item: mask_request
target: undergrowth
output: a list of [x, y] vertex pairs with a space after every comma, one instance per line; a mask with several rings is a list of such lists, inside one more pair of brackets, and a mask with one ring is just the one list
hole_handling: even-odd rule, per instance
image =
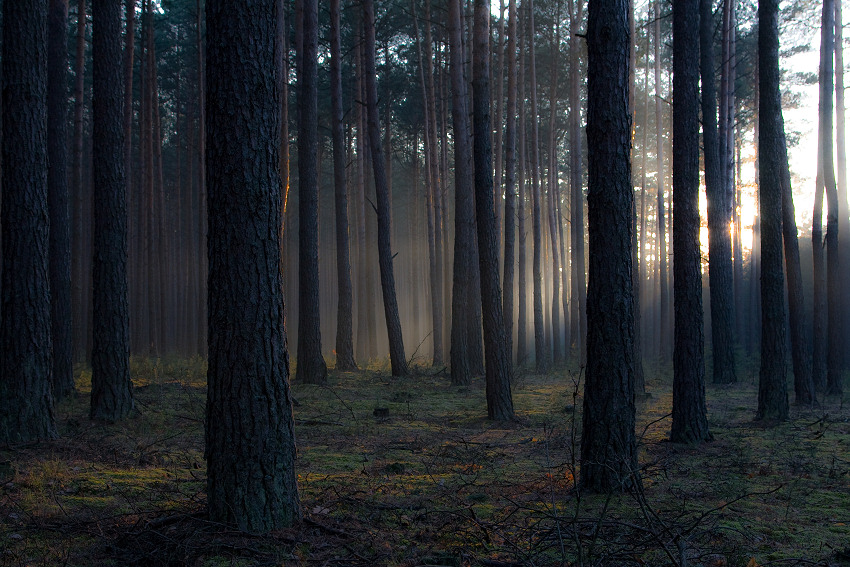
[[383, 360], [358, 373], [331, 373], [326, 386], [294, 384], [299, 487], [305, 522], [260, 538], [237, 532], [205, 520], [203, 429], [205, 398], [205, 361], [133, 359], [136, 410], [129, 419], [110, 425], [88, 421], [89, 372], [78, 367], [77, 393], [56, 406], [59, 440], [0, 451], [0, 566], [47, 565], [288, 565], [486, 566], [611, 565], [742, 566], [850, 565], [850, 410], [831, 398], [816, 408], [792, 406], [792, 420], [769, 429], [753, 421], [757, 391], [751, 379], [732, 386], [707, 387], [710, 426], [716, 440], [696, 447], [668, 443], [671, 401], [669, 380], [657, 372], [647, 385], [650, 395], [637, 404], [641, 483], [629, 493], [607, 497], [577, 491], [582, 398], [579, 370], [542, 375], [517, 374], [513, 390], [517, 422], [496, 424], [486, 419], [483, 378], [466, 388], [452, 388], [444, 372], [419, 367], [408, 379], [392, 379]]

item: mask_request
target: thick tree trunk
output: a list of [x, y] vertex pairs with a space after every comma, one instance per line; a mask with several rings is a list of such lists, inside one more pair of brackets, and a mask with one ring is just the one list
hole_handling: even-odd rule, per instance
[[365, 34], [365, 53], [364, 78], [366, 90], [366, 103], [368, 119], [368, 131], [376, 192], [376, 205], [378, 224], [378, 252], [384, 308], [390, 349], [392, 376], [405, 376], [409, 372], [404, 348], [396, 294], [391, 245], [391, 217], [389, 187], [382, 156], [375, 63], [375, 17], [373, 0], [364, 0], [363, 7]]
[[699, 0], [680, 0], [673, 4], [673, 178], [674, 220], [673, 224], [675, 321], [674, 328], [674, 365], [672, 425], [670, 438], [673, 442], [694, 444], [712, 439], [706, 416], [701, 263], [699, 236], [700, 227], [699, 206], [699, 91], [700, 18]]
[[129, 370], [129, 323], [127, 277], [127, 221], [126, 190], [124, 178], [121, 53], [121, 9], [118, 3], [105, 0], [94, 0], [92, 4], [93, 34], [93, 179], [94, 222], [93, 241], [93, 322], [92, 383], [90, 415], [92, 419], [114, 421], [127, 416], [134, 406]]
[[578, 0], [574, 10], [573, 0], [568, 0], [570, 15], [570, 70], [569, 100], [570, 112], [569, 116], [571, 211], [572, 271], [571, 316], [572, 335], [578, 352], [581, 366], [585, 366], [587, 362], [586, 342], [587, 338], [587, 320], [586, 303], [587, 295], [585, 257], [584, 203], [582, 165], [582, 140], [583, 134], [581, 126], [581, 76], [579, 72], [581, 44], [582, 40], [579, 36], [584, 4], [584, 0]]
[[48, 122], [48, 202], [50, 221], [50, 279], [51, 301], [51, 333], [53, 348], [52, 384], [54, 397], [60, 399], [74, 390], [73, 365], [71, 298], [71, 249], [70, 208], [67, 173], [67, 144], [67, 40], [68, 6], [67, 0], [50, 0], [48, 18], [48, 97], [47, 102]]
[[331, 82], [333, 157], [335, 196], [338, 297], [336, 345], [336, 370], [351, 371], [357, 368], [354, 360], [353, 343], [353, 295], [350, 268], [349, 243], [349, 229], [346, 172], [346, 150], [344, 136], [341, 63], [341, 51], [340, 0], [331, 0]]
[[784, 292], [784, 278], [782, 264], [782, 168], [786, 166], [782, 161], [783, 124], [779, 78], [778, 0], [760, 0], [758, 9], [759, 25], [759, 89], [760, 125], [758, 133], [759, 143], [759, 214], [761, 225], [761, 300], [762, 304], [761, 353], [758, 405], [756, 419], [771, 421], [779, 421], [788, 419], [788, 404], [786, 378], [786, 338]]
[[498, 233], [493, 201], [493, 179], [490, 119], [489, 58], [489, 21], [490, 13], [489, 0], [475, 0], [473, 46], [473, 118], [475, 202], [479, 248], [479, 266], [481, 277], [481, 293], [484, 335], [487, 410], [489, 419], [504, 421], [514, 419], [514, 413], [510, 387], [511, 364], [503, 317], [499, 279], [499, 256]]
[[712, 381], [717, 384], [729, 384], [737, 381], [733, 349], [733, 287], [731, 253], [731, 236], [726, 204], [727, 196], [723, 182], [716, 119], [716, 104], [713, 25], [711, 0], [699, 0], [699, 50], [702, 91], [702, 115], [705, 177], [708, 208], [709, 240], [709, 274], [713, 371]]
[[2, 160], [6, 166], [2, 168], [2, 313], [0, 317], [0, 345], [3, 355], [0, 359], [0, 446], [56, 437], [51, 390], [52, 355], [51, 348], [51, 301], [50, 296], [47, 121], [48, 55], [47, 21], [48, 5], [47, 0], [31, 0], [4, 4], [2, 43], [2, 121], [3, 125]]
[[[846, 118], [843, 46], [843, 33], [842, 0], [833, 0], [835, 5], [835, 61], [836, 161], [839, 234], [844, 236], [844, 242], [840, 250], [840, 280], [845, 287], [850, 280], [850, 248], [847, 244], [847, 236], [850, 232], [850, 211], [848, 205], [845, 122]], [[844, 293], [842, 308], [842, 331], [850, 327], [850, 300]], [[844, 337], [841, 349], [843, 352], [842, 367], [845, 371], [850, 365], [850, 337], [843, 333]]]
[[298, 125], [299, 219], [299, 290], [298, 337], [296, 379], [307, 383], [320, 384], [326, 381], [327, 369], [322, 353], [320, 324], [318, 246], [318, 142], [317, 85], [318, 7], [317, 0], [303, 0], [300, 16], [302, 28], [301, 44], [296, 47], [300, 53], [298, 73]]
[[206, 419], [207, 507], [211, 520], [251, 533], [264, 533], [292, 525], [301, 519], [295, 471], [295, 447], [286, 341], [280, 259], [281, 194], [277, 169], [280, 109], [276, 95], [274, 55], [275, 1], [260, 2], [208, 0], [206, 9], [208, 66], [209, 122], [207, 163], [209, 168], [209, 359]]
[[639, 483], [635, 435], [633, 317], [630, 227], [633, 195], [630, 168], [630, 117], [628, 113], [628, 0], [590, 0], [588, 7], [588, 123], [587, 127], [589, 170], [588, 206], [589, 252], [588, 320], [588, 362], [584, 398], [580, 486], [591, 491], [606, 492], [621, 491]]

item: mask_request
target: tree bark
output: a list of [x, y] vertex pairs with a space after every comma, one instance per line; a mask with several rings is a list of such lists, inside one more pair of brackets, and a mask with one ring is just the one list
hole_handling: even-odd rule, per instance
[[331, 0], [331, 93], [333, 112], [333, 122], [332, 127], [336, 225], [338, 300], [336, 344], [336, 370], [351, 371], [357, 368], [354, 360], [353, 343], [353, 295], [350, 268], [349, 245], [349, 230], [346, 173], [346, 150], [344, 136], [341, 61], [341, 49], [340, 0]]
[[392, 376], [406, 376], [409, 372], [404, 347], [396, 294], [391, 243], [391, 217], [389, 187], [383, 160], [381, 145], [380, 120], [378, 113], [378, 101], [375, 64], [375, 17], [373, 0], [364, 0], [363, 8], [365, 31], [365, 53], [364, 78], [366, 90], [366, 103], [368, 119], [368, 131], [376, 191], [376, 207], [378, 223], [378, 250], [384, 310], [390, 349]]
[[320, 324], [318, 246], [318, 138], [317, 89], [318, 7], [317, 0], [303, 0], [300, 16], [302, 28], [301, 44], [296, 47], [300, 52], [298, 72], [298, 125], [299, 219], [299, 296], [298, 335], [296, 379], [307, 383], [320, 384], [326, 381], [327, 369], [322, 353]]
[[52, 355], [51, 346], [51, 302], [50, 295], [47, 122], [48, 56], [47, 20], [48, 4], [46, 0], [30, 0], [4, 4], [2, 26], [2, 121], [3, 127], [2, 160], [5, 165], [2, 169], [2, 305], [0, 317], [0, 345], [3, 355], [0, 359], [0, 447], [56, 437], [51, 390]]
[[84, 213], [83, 160], [83, 117], [85, 89], [85, 57], [87, 20], [86, 15], [86, 0], [78, 0], [77, 7], [75, 62], [73, 130], [71, 183], [73, 195], [73, 217], [72, 244], [74, 252], [71, 258], [72, 263], [73, 325], [74, 357], [78, 360], [87, 358], [86, 339], [87, 334], [88, 302], [89, 298], [87, 280], [89, 273], [86, 269], [85, 259], [91, 256], [85, 245], [86, 220], [89, 216]]
[[675, 321], [674, 326], [674, 367], [672, 425], [670, 437], [672, 442], [695, 444], [712, 439], [706, 416], [701, 263], [699, 236], [700, 227], [699, 206], [699, 119], [700, 19], [699, 0], [680, 0], [673, 4], [673, 178], [674, 220], [673, 224]]
[[[843, 286], [850, 281], [850, 246], [847, 246], [846, 237], [850, 231], [850, 211], [848, 209], [847, 170], [845, 124], [846, 116], [844, 88], [845, 89], [844, 73], [842, 0], [834, 0], [835, 8], [835, 63], [836, 159], [837, 189], [839, 226], [838, 233], [845, 236], [844, 243], [840, 248], [840, 278]], [[850, 302], [845, 293], [843, 297], [842, 312], [842, 331], [850, 327]], [[850, 338], [844, 333], [842, 352], [842, 369], [846, 370], [850, 364], [850, 357], [847, 353], [850, 348]]]
[[506, 114], [507, 118], [504, 141], [505, 145], [505, 185], [504, 232], [503, 297], [502, 310], [505, 322], [505, 331], [509, 361], [513, 353], [514, 276], [516, 231], [515, 226], [515, 219], [517, 204], [516, 184], [517, 168], [516, 144], [517, 126], [517, 15], [517, 0], [509, 0], [508, 7], [507, 51], [507, 74], [508, 78]]
[[208, 70], [208, 129], [207, 147], [209, 214], [209, 360], [206, 420], [207, 506], [210, 519], [250, 533], [264, 533], [292, 525], [301, 519], [295, 471], [295, 445], [289, 377], [289, 363], [283, 319], [284, 310], [280, 266], [281, 194], [278, 166], [280, 108], [276, 94], [274, 52], [275, 1], [260, 2], [209, 0], [206, 5]]
[[779, 76], [778, 0], [760, 0], [758, 10], [759, 34], [758, 38], [760, 123], [758, 132], [759, 154], [759, 210], [761, 238], [761, 300], [762, 304], [761, 331], [761, 355], [758, 404], [756, 419], [772, 422], [786, 420], [789, 412], [786, 379], [786, 343], [784, 289], [784, 278], [782, 266], [782, 178], [781, 171], [783, 128]]
[[71, 293], [71, 246], [70, 213], [67, 172], [67, 41], [68, 7], [67, 0], [50, 0], [48, 16], [48, 98], [47, 102], [48, 178], [48, 202], [50, 221], [50, 279], [51, 301], [51, 335], [53, 347], [53, 363], [52, 376], [53, 394], [57, 401], [74, 390], [72, 338]]
[[475, 202], [479, 248], [479, 266], [481, 277], [481, 293], [484, 335], [487, 410], [489, 419], [501, 421], [513, 420], [514, 416], [510, 385], [511, 365], [504, 325], [499, 278], [499, 256], [498, 233], [493, 201], [493, 179], [490, 116], [489, 61], [489, 21], [490, 13], [489, 0], [475, 0], [473, 44], [473, 118]]
[[580, 61], [581, 40], [579, 36], [584, 4], [584, 0], [578, 0], [574, 10], [573, 0], [568, 0], [570, 15], [570, 67], [571, 71], [569, 91], [569, 99], [570, 111], [569, 118], [571, 210], [572, 273], [571, 327], [581, 366], [585, 366], [587, 362], [586, 342], [587, 338], [587, 316], [586, 305], [587, 295], [585, 259], [584, 198], [582, 187], [582, 156], [581, 101], [580, 94], [581, 86], [579, 69]]
[[560, 35], [560, 1], [557, 1], [556, 16], [553, 22], [551, 53], [549, 116], [548, 127], [548, 161], [547, 172], [548, 212], [549, 232], [552, 257], [552, 287], [551, 320], [552, 353], [553, 361], [556, 365], [562, 365], [566, 357], [563, 346], [562, 333], [560, 318], [560, 298], [562, 291], [560, 252], [558, 236], [558, 226], [561, 220], [557, 214], [558, 190], [557, 159], [555, 121], [557, 110], [558, 65], [559, 61]]
[[668, 362], [671, 343], [668, 308], [669, 300], [667, 262], [666, 227], [664, 185], [664, 155], [662, 114], [661, 65], [660, 0], [656, 0], [654, 4], [655, 15], [654, 32], [655, 80], [656, 138], [656, 184], [657, 188], [656, 205], [658, 252], [659, 259], [658, 270], [658, 275], [660, 290], [659, 301], [659, 362], [664, 363]]
[[590, 0], [588, 7], [588, 123], [587, 127], [589, 170], [588, 206], [589, 252], [588, 320], [588, 362], [584, 398], [580, 486], [591, 491], [606, 492], [622, 491], [639, 483], [635, 435], [633, 317], [630, 229], [633, 197], [630, 169], [630, 118], [628, 112], [628, 0]]
[[712, 381], [717, 384], [729, 384], [737, 381], [733, 349], [733, 287], [731, 253], [731, 236], [726, 204], [727, 197], [722, 177], [721, 159], [716, 120], [716, 104], [712, 0], [699, 0], [699, 41], [700, 71], [702, 90], [702, 115], [705, 177], [709, 231], [709, 266], [710, 310], [713, 368]]
[[121, 52], [121, 9], [118, 3], [107, 0], [92, 0], [93, 32], [92, 36], [93, 52], [93, 202], [98, 204], [94, 209], [93, 254], [93, 320], [92, 383], [90, 415], [92, 419], [115, 421], [128, 415], [134, 404], [129, 369], [129, 323], [127, 277], [127, 227], [126, 188], [124, 176]]
[[[518, 304], [517, 343], [516, 358], [518, 367], [526, 365], [528, 357], [527, 325], [528, 321], [527, 312], [528, 301], [527, 284], [527, 262], [526, 199], [527, 143], [526, 116], [525, 107], [527, 76], [526, 58], [521, 44], [519, 51], [521, 55], [519, 72], [520, 80], [520, 90], [518, 104], [519, 131], [517, 143], [519, 148], [518, 169], [518, 196], [517, 219], [518, 257], [517, 298]], [[520, 43], [527, 34], [520, 33], [519, 37]]]

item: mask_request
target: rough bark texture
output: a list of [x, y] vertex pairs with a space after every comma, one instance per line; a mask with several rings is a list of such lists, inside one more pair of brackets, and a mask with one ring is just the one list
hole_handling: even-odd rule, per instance
[[299, 198], [299, 271], [298, 334], [296, 379], [307, 383], [320, 384], [326, 382], [327, 368], [322, 355], [320, 322], [318, 236], [318, 167], [317, 60], [318, 38], [318, 0], [303, 0], [300, 14], [303, 33], [298, 48], [300, 52], [298, 72], [298, 146]]
[[68, 6], [67, 0], [50, 0], [48, 19], [48, 130], [48, 201], [50, 217], [50, 279], [51, 301], [51, 331], [53, 347], [53, 360], [52, 381], [54, 398], [60, 399], [74, 390], [73, 366], [71, 298], [71, 251], [70, 206], [67, 172], [67, 43]]
[[473, 275], [475, 264], [475, 210], [471, 171], [472, 161], [468, 121], [466, 83], [463, 72], [462, 26], [460, 0], [449, 0], [449, 32], [452, 84], [452, 117], [454, 136], [455, 163], [455, 235], [452, 299], [451, 357], [451, 380], [453, 385], [465, 385], [470, 384], [474, 370], [470, 351], [477, 346], [470, 343], [468, 330], [470, 318], [475, 315], [471, 303], [475, 300], [473, 286]]
[[73, 350], [75, 359], [79, 360], [87, 358], [86, 338], [87, 334], [86, 319], [88, 315], [88, 288], [85, 284], [88, 276], [85, 259], [91, 257], [84, 243], [84, 219], [89, 217], [84, 210], [82, 163], [83, 159], [83, 117], [85, 89], [85, 81], [86, 15], [86, 0], [78, 0], [77, 9], [75, 60], [74, 100], [71, 183], [73, 194], [73, 233], [74, 237], [72, 261], [73, 327]]
[[295, 447], [286, 341], [280, 263], [281, 193], [277, 169], [280, 111], [276, 96], [274, 55], [275, 2], [208, 0], [206, 6], [208, 68], [207, 145], [209, 232], [209, 359], [206, 419], [207, 503], [210, 519], [252, 533], [263, 533], [293, 525], [301, 516], [294, 468]]
[[125, 417], [134, 407], [129, 370], [129, 320], [127, 274], [127, 221], [126, 188], [124, 176], [122, 95], [123, 87], [121, 61], [121, 6], [111, 0], [94, 0], [92, 4], [93, 82], [92, 110], [93, 116], [93, 202], [98, 204], [94, 211], [92, 282], [93, 289], [91, 418], [112, 421]]
[[737, 381], [733, 349], [733, 284], [732, 273], [730, 220], [726, 213], [726, 195], [722, 181], [717, 125], [713, 25], [711, 0], [699, 0], [699, 50], [702, 93], [702, 115], [705, 176], [709, 233], [709, 274], [711, 330], [713, 366], [712, 381], [717, 384], [729, 384]]
[[573, 254], [572, 261], [571, 325], [576, 347], [579, 353], [580, 363], [583, 367], [587, 362], [586, 340], [587, 330], [587, 314], [586, 310], [587, 292], [585, 273], [584, 197], [582, 187], [582, 140], [583, 134], [581, 126], [581, 84], [579, 68], [581, 44], [582, 40], [579, 36], [584, 4], [583, 0], [579, 0], [574, 10], [572, 0], [568, 0], [571, 20], [570, 27], [570, 75], [569, 98], [570, 113], [569, 117], [571, 210], [571, 237]]
[[473, 103], [474, 179], [482, 306], [485, 360], [487, 409], [489, 419], [503, 421], [513, 419], [514, 415], [510, 385], [511, 365], [504, 325], [499, 278], [499, 256], [498, 233], [493, 200], [493, 178], [490, 121], [489, 58], [489, 0], [475, 0], [473, 44]]
[[378, 112], [378, 102], [375, 61], [375, 17], [373, 0], [364, 0], [363, 7], [365, 32], [365, 52], [364, 79], [366, 90], [366, 103], [368, 119], [367, 129], [369, 138], [376, 192], [376, 205], [378, 225], [378, 251], [384, 310], [388, 334], [392, 372], [392, 376], [405, 376], [409, 372], [404, 348], [395, 285], [391, 244], [391, 213], [389, 188], [381, 146], [380, 118]]
[[699, 202], [699, 0], [678, 0], [673, 6], [673, 204], [674, 218], [673, 226], [674, 270], [674, 363], [672, 425], [670, 438], [672, 442], [695, 443], [711, 440], [706, 415], [701, 263], [699, 236], [700, 227]]
[[0, 446], [56, 437], [50, 381], [52, 369], [50, 311], [47, 122], [47, 0], [31, 0], [4, 4], [2, 43], [2, 160], [5, 165], [2, 169], [2, 305], [0, 311]]
[[337, 262], [338, 300], [336, 346], [336, 370], [350, 371], [356, 369], [353, 347], [353, 294], [350, 270], [349, 231], [346, 172], [346, 149], [344, 137], [341, 62], [340, 27], [340, 0], [331, 0], [330, 8], [331, 14], [331, 81], [333, 157], [335, 198]]
[[782, 115], [779, 80], [778, 0], [760, 0], [758, 9], [759, 27], [759, 91], [760, 125], [758, 133], [759, 153], [759, 209], [761, 240], [761, 354], [758, 405], [756, 418], [771, 421], [786, 420], [789, 412], [786, 379], [786, 344], [783, 261], [782, 254], [782, 167]]
[[630, 118], [628, 112], [628, 0], [591, 0], [588, 5], [588, 139], [589, 177], [588, 200], [589, 256], [588, 315], [588, 360], [583, 413], [580, 484], [585, 489], [606, 492], [623, 490], [639, 482], [635, 436], [633, 317], [630, 226], [633, 196], [630, 179]]

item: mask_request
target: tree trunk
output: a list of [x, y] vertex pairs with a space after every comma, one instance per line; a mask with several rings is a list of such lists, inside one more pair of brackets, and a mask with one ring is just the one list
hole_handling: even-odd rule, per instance
[[300, 53], [298, 72], [298, 125], [299, 219], [299, 292], [298, 335], [296, 379], [305, 383], [320, 384], [326, 381], [327, 369], [322, 353], [320, 324], [318, 246], [318, 168], [317, 163], [318, 147], [317, 82], [318, 10], [317, 0], [303, 0], [299, 15], [302, 23], [301, 45], [296, 46]]
[[553, 362], [557, 365], [563, 364], [565, 360], [561, 331], [560, 316], [560, 296], [562, 291], [561, 278], [560, 250], [558, 236], [558, 226], [561, 220], [557, 214], [558, 186], [555, 120], [557, 109], [558, 66], [559, 60], [560, 34], [560, 1], [557, 1], [556, 16], [553, 22], [553, 42], [551, 47], [550, 92], [550, 107], [548, 129], [548, 164], [547, 168], [548, 188], [548, 215], [549, 229], [552, 257], [552, 295], [551, 314], [552, 328], [551, 333]]
[[584, 4], [584, 0], [578, 0], [574, 10], [573, 0], [568, 0], [571, 21], [570, 26], [570, 75], [569, 100], [570, 112], [569, 116], [571, 209], [571, 237], [573, 254], [572, 261], [572, 310], [571, 321], [572, 332], [582, 368], [587, 364], [586, 342], [587, 338], [587, 316], [586, 307], [587, 289], [585, 277], [585, 247], [583, 178], [582, 171], [582, 145], [581, 112], [580, 105], [581, 75], [578, 71], [580, 63], [581, 38], [579, 36]]
[[[519, 149], [518, 168], [518, 201], [517, 224], [518, 241], [517, 292], [518, 309], [517, 326], [517, 347], [516, 358], [518, 367], [526, 365], [528, 357], [527, 318], [528, 295], [527, 290], [527, 266], [526, 193], [525, 189], [527, 157], [527, 138], [525, 105], [527, 77], [526, 68], [526, 58], [521, 44], [519, 50], [521, 55], [519, 75], [520, 79], [520, 90], [518, 104], [519, 129], [517, 142]], [[520, 44], [527, 34], [520, 32], [519, 36]]]
[[276, 96], [274, 53], [275, 1], [259, 2], [208, 0], [206, 10], [209, 83], [207, 163], [209, 168], [209, 359], [206, 422], [207, 506], [211, 521], [259, 534], [287, 527], [301, 520], [295, 470], [295, 445], [289, 377], [289, 363], [283, 319], [284, 310], [280, 266], [281, 201], [278, 162], [280, 108]]
[[462, 25], [460, 0], [450, 0], [449, 5], [449, 17], [448, 30], [451, 48], [452, 100], [452, 115], [455, 155], [455, 235], [452, 306], [451, 353], [451, 379], [453, 385], [469, 385], [474, 371], [471, 352], [477, 346], [471, 342], [468, 331], [470, 324], [469, 319], [475, 316], [471, 304], [475, 299], [473, 290], [474, 252], [476, 234], [474, 197], [470, 169], [472, 162], [468, 121], [466, 83], [463, 73]]
[[86, 268], [85, 258], [90, 258], [90, 252], [85, 245], [86, 220], [90, 216], [84, 211], [83, 160], [83, 117], [85, 89], [86, 9], [86, 0], [78, 0], [77, 7], [74, 95], [74, 127], [72, 147], [72, 165], [71, 180], [73, 195], [73, 220], [72, 243], [74, 252], [71, 258], [72, 263], [73, 325], [74, 356], [76, 360], [86, 359], [88, 354], [86, 347], [89, 289], [87, 280], [90, 273]]
[[833, 84], [833, 68], [835, 17], [834, 0], [824, 0], [823, 6], [822, 35], [822, 79], [821, 88], [825, 92], [822, 98], [824, 131], [823, 164], [825, 191], [827, 202], [826, 250], [827, 262], [827, 338], [827, 395], [842, 395], [842, 332], [841, 325], [843, 296], [840, 279], [840, 250], [838, 245], [839, 215], [839, 208], [833, 156], [833, 106], [832, 102]]
[[712, 439], [706, 416], [701, 263], [699, 236], [700, 227], [699, 206], [699, 133], [700, 21], [699, 0], [679, 0], [673, 6], [673, 174], [674, 220], [673, 224], [675, 320], [674, 333], [674, 368], [672, 425], [670, 437], [672, 442], [695, 444]]
[[[838, 233], [845, 236], [845, 241], [840, 250], [840, 278], [843, 285], [847, 285], [850, 280], [850, 248], [846, 241], [846, 235], [850, 234], [850, 211], [848, 207], [845, 122], [846, 118], [844, 89], [845, 89], [844, 73], [842, 0], [833, 0], [835, 4], [835, 66], [836, 154], [837, 188], [839, 227]], [[842, 314], [842, 330], [850, 328], [850, 300], [843, 294]], [[850, 364], [850, 355], [847, 354], [850, 349], [850, 339], [844, 332], [842, 368], [846, 370]]]
[[668, 310], [669, 300], [667, 265], [667, 257], [664, 182], [664, 157], [662, 113], [661, 72], [661, 61], [660, 48], [661, 44], [660, 21], [661, 16], [660, 5], [660, 0], [656, 0], [654, 4], [655, 15], [654, 32], [655, 80], [656, 138], [656, 158], [657, 170], [656, 175], [657, 193], [656, 204], [658, 251], [659, 260], [658, 271], [658, 276], [660, 288], [659, 303], [659, 362], [663, 364], [669, 361], [669, 355], [671, 342]]
[[93, 33], [92, 37], [93, 51], [93, 202], [98, 204], [94, 209], [93, 254], [93, 322], [92, 383], [90, 415], [92, 419], [115, 421], [128, 415], [134, 404], [129, 371], [129, 325], [127, 275], [127, 228], [126, 188], [124, 178], [121, 47], [121, 9], [118, 3], [105, 0], [94, 0], [92, 4]]
[[819, 115], [817, 158], [817, 169], [814, 200], [812, 227], [813, 271], [813, 311], [812, 334], [812, 375], [813, 383], [818, 392], [824, 392], [826, 388], [827, 362], [827, 350], [826, 321], [827, 317], [825, 260], [823, 234], [823, 200], [824, 196], [823, 143], [823, 118], [822, 110]]
[[541, 190], [539, 176], [540, 167], [539, 148], [537, 85], [535, 42], [536, 27], [534, 21], [534, 0], [528, 0], [529, 20], [530, 86], [531, 112], [531, 137], [530, 141], [531, 157], [532, 228], [533, 248], [532, 272], [533, 276], [533, 310], [535, 349], [535, 365], [537, 373], [542, 374], [548, 370], [549, 360], [549, 354], [546, 348], [545, 327], [543, 317], [543, 294], [542, 251]]
[[493, 180], [490, 115], [489, 62], [489, 21], [490, 13], [489, 0], [475, 0], [473, 47], [473, 118], [475, 202], [479, 248], [479, 262], [484, 335], [487, 410], [489, 419], [501, 421], [512, 420], [514, 416], [510, 385], [511, 373], [511, 364], [503, 317], [499, 276], [499, 256], [498, 233], [493, 201]]
[[332, 125], [336, 226], [338, 297], [336, 348], [336, 370], [351, 371], [357, 368], [354, 360], [353, 343], [353, 296], [350, 269], [349, 244], [349, 230], [346, 173], [346, 150], [344, 136], [341, 63], [340, 27], [340, 0], [331, 0], [331, 94], [333, 110]]
[[[505, 323], [505, 331], [509, 361], [513, 353], [514, 276], [516, 231], [515, 222], [517, 203], [516, 185], [517, 163], [516, 150], [517, 118], [517, 0], [509, 0], [508, 9], [507, 54], [507, 74], [508, 78], [505, 137], [505, 186], [504, 231], [503, 298], [502, 310]], [[497, 122], [497, 129], [501, 127]]]
[[6, 166], [2, 168], [2, 314], [0, 318], [0, 343], [3, 355], [0, 359], [0, 447], [56, 437], [51, 390], [52, 353], [51, 348], [51, 301], [50, 297], [47, 121], [48, 55], [47, 23], [48, 3], [44, 0], [31, 0], [4, 4], [2, 26], [2, 121], [3, 125], [2, 160]]
[[779, 77], [778, 0], [760, 0], [758, 10], [759, 34], [759, 105], [760, 109], [759, 140], [759, 214], [761, 225], [761, 300], [762, 304], [761, 347], [758, 406], [756, 420], [781, 421], [788, 418], [788, 404], [786, 378], [786, 344], [784, 290], [784, 278], [782, 266], [782, 168], [787, 166], [782, 161], [783, 125]]
[[73, 365], [71, 301], [71, 256], [70, 209], [67, 174], [66, 128], [67, 120], [67, 40], [68, 6], [67, 0], [50, 0], [48, 16], [48, 97], [47, 101], [48, 125], [47, 137], [48, 145], [48, 202], [50, 221], [50, 254], [51, 328], [53, 351], [52, 383], [54, 397], [58, 400], [74, 390]]
[[376, 192], [376, 207], [378, 223], [378, 250], [383, 300], [390, 350], [392, 376], [406, 376], [409, 372], [404, 348], [396, 294], [391, 243], [391, 217], [389, 187], [382, 157], [380, 125], [375, 65], [375, 17], [373, 0], [364, 0], [363, 7], [365, 33], [365, 53], [364, 78], [366, 90], [366, 103], [368, 119], [368, 131]]
[[711, 0], [699, 0], [699, 42], [700, 70], [702, 89], [702, 115], [705, 177], [709, 228], [709, 274], [713, 371], [712, 381], [717, 384], [729, 384], [737, 381], [733, 349], [733, 288], [729, 218], [726, 212], [727, 197], [722, 177], [716, 119], [716, 108], [713, 22]]
[[589, 257], [587, 374], [584, 395], [580, 487], [599, 492], [621, 491], [639, 483], [635, 435], [633, 317], [630, 229], [633, 197], [630, 168], [630, 118], [628, 112], [628, 63], [629, 57], [628, 0], [590, 0], [588, 7], [587, 45], [588, 49], [588, 123], [587, 127], [589, 170], [588, 206]]

